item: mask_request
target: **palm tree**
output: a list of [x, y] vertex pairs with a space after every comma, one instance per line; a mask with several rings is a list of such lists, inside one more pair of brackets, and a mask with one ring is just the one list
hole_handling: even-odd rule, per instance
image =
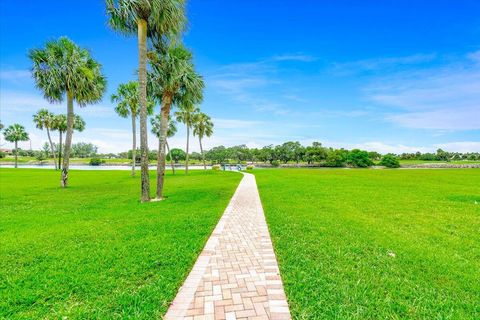
[[61, 184], [65, 188], [68, 184], [68, 174], [70, 153], [74, 126], [74, 109], [73, 104], [75, 100], [78, 105], [82, 107], [88, 104], [99, 102], [101, 100], [106, 88], [106, 81], [101, 72], [101, 65], [92, 58], [88, 50], [81, 48], [69, 39], [65, 37], [61, 37], [58, 41], [48, 41], [43, 49], [31, 49], [29, 56], [33, 63], [32, 73], [37, 87], [43, 91], [45, 98], [51, 102], [62, 102], [65, 95], [67, 99], [67, 124]]
[[192, 103], [187, 103], [180, 104], [179, 111], [175, 112], [175, 116], [177, 121], [185, 124], [187, 130], [186, 149], [186, 163], [185, 173], [188, 174], [189, 154], [189, 142], [190, 130], [198, 113], [200, 112], [199, 108], [195, 107]]
[[50, 146], [51, 152], [54, 161], [55, 171], [56, 169], [57, 171], [58, 167], [56, 160], [56, 154], [52, 141], [50, 134], [50, 130], [54, 127], [55, 115], [47, 110], [48, 109], [42, 108], [44, 109], [40, 109], [37, 113], [33, 115], [33, 121], [35, 124], [37, 128], [42, 130], [45, 128], [46, 130]]
[[202, 102], [204, 83], [202, 77], [195, 72], [192, 60], [192, 54], [186, 48], [181, 45], [176, 45], [168, 48], [164, 55], [159, 55], [153, 52], [150, 56], [152, 70], [149, 74], [149, 84], [151, 87], [150, 91], [152, 95], [156, 100], [161, 102], [159, 146], [157, 166], [157, 186], [156, 199], [162, 199], [164, 181], [165, 165], [165, 160], [166, 156], [165, 151], [168, 128], [168, 120], [170, 116], [170, 111], [173, 104], [177, 105], [188, 102], [195, 103]]
[[[111, 99], [112, 103], [117, 103], [115, 110], [117, 114], [124, 118], [131, 117], [132, 123], [132, 170], [131, 175], [134, 176], [135, 175], [136, 153], [136, 121], [139, 111], [138, 86], [138, 82], [131, 81], [125, 84], [120, 84], [117, 89], [117, 93], [111, 95]], [[154, 103], [150, 99], [147, 103], [147, 112], [150, 116], [153, 112]]]
[[13, 142], [14, 142], [15, 146], [15, 168], [19, 167], [18, 166], [17, 164], [18, 162], [18, 141], [27, 141], [29, 140], [29, 136], [25, 129], [22, 125], [18, 124], [13, 124], [6, 128], [3, 133], [6, 141]]
[[[63, 135], [67, 130], [67, 116], [64, 114], [58, 114], [60, 115], [55, 115], [53, 121], [52, 126], [52, 130], [59, 131], [59, 135], [58, 156], [58, 168], [62, 168], [61, 164], [62, 154], [62, 139]], [[78, 115], [74, 115], [74, 120], [73, 129], [81, 133], [85, 128], [85, 121]]]
[[213, 133], [213, 122], [212, 122], [210, 117], [204, 113], [199, 112], [196, 116], [193, 123], [193, 134], [194, 136], [198, 136], [199, 140], [200, 148], [205, 171], [206, 169], [205, 157], [202, 145], [202, 138], [206, 136], [206, 137], [210, 137]]
[[185, 0], [106, 0], [107, 8], [107, 12], [110, 16], [109, 23], [112, 28], [128, 35], [137, 34], [138, 40], [139, 63], [138, 70], [140, 113], [140, 139], [141, 161], [141, 201], [145, 202], [150, 200], [150, 190], [148, 170], [148, 149], [147, 124], [147, 36], [159, 47], [169, 39], [177, 37], [179, 33], [183, 31], [185, 24]]
[[[152, 118], [151, 117], [152, 133], [155, 134], [159, 139], [160, 137], [160, 133], [161, 115], [159, 114]], [[176, 122], [169, 119], [168, 123], [167, 138], [171, 138], [175, 135], [177, 131]], [[175, 175], [175, 169], [173, 159], [170, 150], [168, 142], [166, 139], [165, 143], [166, 143], [167, 153], [169, 156], [173, 175], [174, 173]], [[159, 152], [160, 150], [160, 139], [159, 141]]]

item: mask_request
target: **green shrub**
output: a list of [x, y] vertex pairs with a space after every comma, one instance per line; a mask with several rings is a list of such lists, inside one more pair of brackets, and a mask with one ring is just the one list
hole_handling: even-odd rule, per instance
[[350, 151], [347, 157], [347, 163], [355, 167], [365, 168], [373, 165], [373, 163], [367, 151], [363, 151], [358, 149], [353, 149], [355, 150]]
[[254, 166], [252, 165], [247, 165], [246, 170], [253, 170], [254, 168]]
[[220, 171], [221, 166], [217, 164], [212, 166], [212, 170], [218, 171], [219, 169]]
[[279, 167], [280, 163], [278, 160], [274, 160], [272, 161], [271, 162], [271, 166], [274, 167]]
[[5, 152], [1, 151], [0, 152], [0, 158], [5, 158], [6, 154]]
[[324, 165], [328, 167], [344, 167], [345, 165], [345, 151], [339, 150], [330, 149], [327, 153], [326, 160]]
[[91, 157], [89, 165], [90, 164], [92, 166], [98, 166], [104, 163], [105, 163], [105, 161], [99, 158], [92, 158]]
[[384, 156], [380, 162], [380, 165], [390, 168], [396, 168], [400, 167], [400, 164], [398, 159], [395, 155], [391, 154], [388, 154]]

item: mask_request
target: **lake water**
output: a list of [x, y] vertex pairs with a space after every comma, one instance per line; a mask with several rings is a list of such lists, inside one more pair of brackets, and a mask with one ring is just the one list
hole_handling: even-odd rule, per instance
[[[70, 165], [70, 170], [124, 170], [126, 171], [131, 170], [131, 166], [119, 165], [104, 165], [100, 166], [80, 165]], [[54, 169], [54, 165], [47, 164], [43, 165], [37, 164], [39, 165], [25, 164], [19, 164], [18, 167], [20, 169]], [[226, 171], [238, 171], [237, 166], [232, 165], [226, 167]], [[189, 170], [200, 170], [205, 167], [196, 165], [194, 166], [189, 166]], [[8, 164], [0, 164], [0, 168], [14, 168], [14, 165]], [[175, 170], [185, 170], [185, 166], [175, 166]], [[154, 166], [149, 166], [149, 170], [156, 170], [156, 165]], [[211, 166], [207, 166], [207, 170], [211, 170]], [[171, 166], [167, 166], [166, 169], [171, 170]], [[139, 166], [135, 167], [140, 170]]]

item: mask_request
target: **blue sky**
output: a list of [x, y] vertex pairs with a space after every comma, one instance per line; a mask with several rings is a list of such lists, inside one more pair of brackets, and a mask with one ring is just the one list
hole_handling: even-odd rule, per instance
[[[307, 144], [317, 140], [328, 146], [352, 148], [356, 147], [383, 152], [431, 151], [439, 147], [453, 151], [480, 151], [480, 1], [378, 1], [192, 0], [188, 3], [189, 26], [184, 38], [186, 45], [194, 52], [197, 69], [204, 76], [206, 83], [205, 99], [200, 108], [214, 118], [215, 135], [205, 142], [205, 146], [246, 144], [255, 147], [292, 140]], [[119, 84], [133, 79], [137, 61], [136, 39], [117, 34], [108, 27], [103, 0], [69, 1], [23, 1], [21, 11], [17, 1], [2, 0], [0, 4], [0, 117], [5, 125], [16, 122], [25, 125], [30, 133], [33, 147], [40, 147], [46, 140], [46, 134], [32, 126], [32, 114], [44, 106], [57, 113], [66, 112], [66, 105], [49, 105], [34, 86], [29, 72], [30, 64], [27, 55], [29, 48], [42, 46], [46, 40], [65, 35], [89, 50], [102, 65], [108, 81], [108, 89], [102, 103], [75, 110], [88, 122], [84, 133], [75, 133], [74, 141], [94, 142], [104, 152], [118, 152], [130, 148], [130, 121], [116, 116], [109, 98]], [[173, 146], [184, 147], [185, 131], [181, 125], [179, 132], [170, 142]], [[156, 148], [156, 140], [150, 135], [149, 142], [151, 148]], [[194, 139], [193, 149], [199, 149]], [[2, 147], [10, 147], [2, 140]]]

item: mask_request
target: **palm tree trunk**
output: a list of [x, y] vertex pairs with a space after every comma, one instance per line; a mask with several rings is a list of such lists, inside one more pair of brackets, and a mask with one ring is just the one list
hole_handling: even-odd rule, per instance
[[132, 133], [133, 137], [132, 146], [132, 170], [131, 175], [134, 176], [135, 176], [136, 155], [136, 115], [132, 113]]
[[206, 166], [205, 157], [203, 150], [201, 138], [200, 134], [199, 137], [199, 141], [201, 153], [204, 166], [204, 170], [206, 170]]
[[148, 155], [147, 121], [147, 87], [146, 89], [147, 81], [146, 59], [147, 49], [147, 21], [139, 18], [137, 22], [138, 36], [139, 64], [138, 76], [139, 78], [139, 91], [140, 113], [140, 141], [141, 163], [141, 201], [146, 202], [150, 201], [150, 185], [148, 167], [149, 162]]
[[62, 131], [59, 131], [59, 145], [58, 154], [59, 156], [58, 161], [58, 169], [61, 169], [62, 150]]
[[185, 174], [188, 174], [189, 155], [189, 131], [190, 127], [187, 123], [187, 135], [186, 152], [186, 163]]
[[63, 155], [63, 162], [61, 180], [61, 187], [68, 187], [68, 178], [69, 162], [71, 145], [73, 132], [74, 113], [73, 110], [73, 96], [71, 92], [67, 90], [67, 127], [66, 136]]
[[51, 138], [49, 128], [47, 127], [46, 129], [48, 138], [50, 145], [52, 154], [54, 161], [55, 170], [57, 170], [58, 166], [57, 165], [56, 159], [55, 152]]
[[18, 167], [17, 163], [18, 159], [18, 143], [19, 142], [15, 141], [15, 163], [14, 167], [16, 168]]
[[168, 154], [169, 154], [169, 158], [171, 165], [173, 175], [174, 173], [175, 175], [175, 169], [173, 160], [172, 156], [170, 152], [169, 143], [168, 145], [168, 140], [166, 140], [167, 155]]
[[168, 122], [170, 110], [171, 102], [171, 97], [168, 95], [164, 95], [162, 99], [161, 114], [160, 126], [159, 143], [158, 153], [157, 160], [157, 182], [156, 199], [163, 199], [164, 176], [165, 174], [165, 163], [166, 157], [165, 153], [166, 141], [168, 129]]

